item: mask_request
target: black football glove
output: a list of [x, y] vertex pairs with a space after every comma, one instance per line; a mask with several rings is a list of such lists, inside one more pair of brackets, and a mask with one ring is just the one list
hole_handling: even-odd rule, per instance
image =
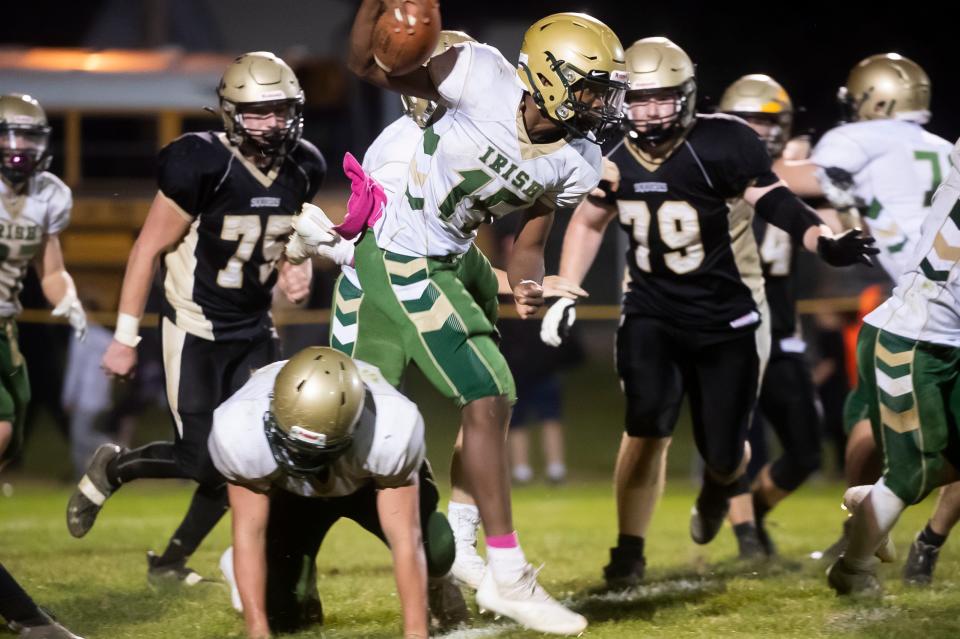
[[879, 254], [879, 249], [873, 246], [876, 240], [872, 237], [863, 233], [861, 229], [855, 228], [834, 237], [819, 236], [817, 244], [817, 253], [825, 262], [835, 267], [849, 266], [858, 263], [873, 266], [870, 256]]

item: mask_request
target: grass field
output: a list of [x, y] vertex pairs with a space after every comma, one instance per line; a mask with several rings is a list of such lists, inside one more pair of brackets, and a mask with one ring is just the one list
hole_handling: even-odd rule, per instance
[[[607, 482], [581, 481], [556, 489], [540, 486], [515, 490], [516, 519], [527, 554], [534, 563], [546, 563], [540, 577], [547, 588], [587, 616], [591, 623], [586, 636], [598, 638], [657, 637], [804, 637], [826, 636], [920, 638], [960, 636], [960, 552], [948, 543], [941, 558], [936, 587], [925, 590], [903, 587], [898, 580], [899, 564], [882, 570], [887, 592], [883, 599], [853, 602], [836, 598], [824, 583], [823, 567], [805, 556], [831, 543], [844, 516], [838, 506], [841, 488], [822, 483], [803, 489], [771, 516], [771, 526], [785, 559], [766, 566], [745, 566], [732, 561], [736, 549], [729, 529], [707, 548], [694, 546], [687, 534], [688, 514], [695, 492], [681, 478], [670, 485], [648, 539], [649, 576], [645, 585], [624, 594], [600, 593], [600, 570], [614, 534], [614, 510]], [[210, 639], [242, 637], [242, 622], [230, 607], [225, 585], [204, 583], [188, 591], [161, 592], [146, 584], [144, 550], [160, 547], [181, 517], [191, 491], [186, 483], [144, 483], [124, 489], [108, 503], [95, 529], [81, 541], [68, 537], [63, 519], [68, 489], [34, 481], [16, 481], [9, 496], [0, 496], [0, 551], [3, 561], [43, 605], [48, 606], [86, 639]], [[320, 554], [320, 591], [327, 617], [325, 630], [301, 633], [295, 637], [385, 638], [399, 635], [399, 610], [386, 548], [351, 522], [343, 522], [333, 530]], [[219, 577], [216, 560], [228, 543], [229, 530], [224, 520], [196, 555], [192, 565], [204, 575]], [[474, 628], [447, 635], [461, 639], [477, 637], [523, 638], [540, 636], [488, 618], [475, 618]], [[901, 554], [930, 511], [931, 501], [909, 510], [897, 529], [896, 539]]]

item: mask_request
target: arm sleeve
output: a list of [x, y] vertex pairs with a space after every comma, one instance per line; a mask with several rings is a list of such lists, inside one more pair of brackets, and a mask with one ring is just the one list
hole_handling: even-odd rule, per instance
[[787, 232], [794, 241], [802, 245], [804, 234], [810, 227], [820, 225], [822, 221], [817, 214], [798, 197], [786, 187], [780, 186], [763, 195], [756, 203], [755, 210], [758, 215], [771, 224]]
[[196, 134], [187, 134], [172, 142], [161, 150], [158, 159], [158, 188], [168, 199], [174, 203], [181, 214], [191, 219], [196, 217], [203, 211], [205, 195], [214, 190], [221, 175], [216, 175], [216, 168], [211, 160], [212, 152], [209, 141]]

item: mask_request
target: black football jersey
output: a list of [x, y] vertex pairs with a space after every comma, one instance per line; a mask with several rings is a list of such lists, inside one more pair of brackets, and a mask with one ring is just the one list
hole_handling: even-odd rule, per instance
[[162, 149], [159, 156], [159, 190], [191, 223], [188, 233], [164, 259], [164, 316], [189, 333], [208, 340], [251, 339], [273, 329], [269, 312], [277, 274], [275, 266], [282, 255], [285, 242], [292, 230], [291, 219], [316, 193], [325, 175], [326, 165], [321, 153], [309, 142], [301, 140], [280, 165], [266, 174], [241, 155], [237, 148], [229, 144], [223, 132], [188, 133]]
[[616, 196], [620, 224], [630, 238], [627, 259], [629, 277], [624, 298], [624, 312], [661, 318], [682, 327], [700, 331], [730, 331], [753, 330], [760, 321], [759, 309], [765, 296], [756, 242], [751, 227], [752, 207], [737, 206], [745, 189], [760, 180], [769, 185], [776, 181], [767, 149], [755, 132], [739, 119], [721, 115], [699, 115], [685, 140], [662, 162], [653, 165], [625, 139], [607, 155], [619, 167], [620, 183]]

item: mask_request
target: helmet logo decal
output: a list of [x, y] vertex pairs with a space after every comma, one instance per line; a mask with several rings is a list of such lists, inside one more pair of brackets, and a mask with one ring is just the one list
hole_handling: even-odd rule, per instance
[[320, 447], [326, 446], [326, 435], [322, 433], [318, 433], [296, 425], [291, 427], [289, 434], [291, 438], [306, 443]]

